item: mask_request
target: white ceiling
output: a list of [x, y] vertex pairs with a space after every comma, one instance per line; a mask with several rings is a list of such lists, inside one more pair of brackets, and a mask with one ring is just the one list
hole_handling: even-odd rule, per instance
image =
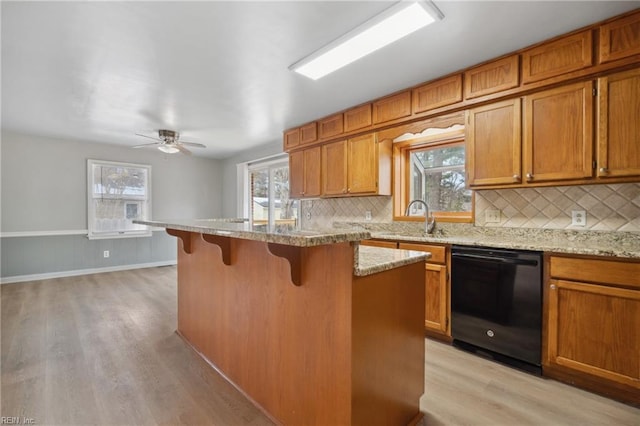
[[225, 158], [245, 149], [280, 140], [283, 130], [363, 102], [432, 79], [640, 6], [639, 1], [434, 1], [446, 18], [413, 34], [316, 82], [289, 71], [288, 66], [389, 6], [392, 2], [377, 1], [215, 2], [1, 2], [2, 79], [2, 128], [25, 133], [131, 146], [149, 141], [133, 134], [137, 133], [153, 134], [159, 127], [181, 131], [183, 140], [204, 143], [208, 147], [193, 153], [212, 158]]

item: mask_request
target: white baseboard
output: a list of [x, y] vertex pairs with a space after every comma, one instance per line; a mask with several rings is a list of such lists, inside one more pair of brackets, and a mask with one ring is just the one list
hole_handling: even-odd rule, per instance
[[24, 275], [0, 278], [0, 284], [7, 284], [41, 280], [66, 277], [118, 271], [155, 267], [168, 266], [177, 264], [177, 260], [173, 260], [169, 261], [166, 261], [136, 264], [123, 265], [107, 267], [65, 271], [38, 274]]

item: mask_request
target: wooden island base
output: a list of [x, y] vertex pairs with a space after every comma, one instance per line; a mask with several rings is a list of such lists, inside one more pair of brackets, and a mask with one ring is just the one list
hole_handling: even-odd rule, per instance
[[424, 306], [423, 261], [366, 276], [354, 276], [354, 247], [348, 242], [306, 247], [299, 247], [167, 229], [169, 233], [178, 236], [178, 331], [195, 350], [277, 423], [289, 425], [405, 425], [420, 421], [419, 400], [424, 390]]

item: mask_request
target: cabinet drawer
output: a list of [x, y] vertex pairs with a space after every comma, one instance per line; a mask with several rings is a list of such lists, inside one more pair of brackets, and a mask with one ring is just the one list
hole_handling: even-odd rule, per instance
[[588, 30], [533, 48], [522, 53], [523, 84], [529, 83], [557, 76], [584, 68], [592, 65], [593, 61], [592, 54], [592, 31]]
[[640, 54], [640, 12], [611, 22], [600, 26], [600, 42], [599, 59], [600, 63], [608, 62], [634, 55]]
[[550, 274], [552, 278], [571, 280], [576, 281], [618, 285], [640, 289], [640, 262], [623, 262], [612, 260], [587, 259], [552, 256], [550, 258]]
[[360, 243], [361, 245], [378, 247], [387, 248], [397, 249], [398, 247], [398, 243], [394, 241], [376, 240], [361, 240]]
[[349, 110], [344, 113], [344, 132], [350, 132], [356, 130], [365, 128], [371, 126], [372, 122], [371, 113], [371, 104], [367, 104], [359, 107], [353, 108]]
[[396, 119], [406, 117], [411, 115], [411, 91], [406, 91], [399, 94], [393, 95], [377, 101], [373, 104], [373, 123], [376, 124], [382, 123]]
[[474, 68], [465, 72], [464, 84], [465, 86], [465, 98], [469, 99], [517, 87], [519, 83], [518, 55], [513, 55], [508, 57], [483, 65]]
[[427, 259], [427, 262], [432, 263], [437, 263], [446, 264], [446, 247], [442, 246], [431, 245], [411, 243], [399, 243], [399, 249], [429, 252], [432, 254], [431, 258]]
[[343, 114], [339, 113], [323, 119], [318, 121], [318, 128], [319, 138], [323, 139], [342, 134], [344, 131]]
[[460, 102], [462, 101], [462, 73], [435, 81], [413, 89], [413, 113], [419, 113]]

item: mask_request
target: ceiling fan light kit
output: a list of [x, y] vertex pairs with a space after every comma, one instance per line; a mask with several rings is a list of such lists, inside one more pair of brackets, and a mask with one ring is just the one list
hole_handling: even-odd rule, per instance
[[161, 151], [168, 154], [171, 154], [180, 152], [187, 155], [191, 155], [191, 152], [185, 146], [200, 148], [206, 148], [204, 144], [190, 142], [178, 141], [180, 134], [176, 131], [161, 129], [158, 132], [158, 138], [148, 136], [141, 134], [136, 134], [136, 135], [154, 140], [158, 142], [133, 146], [133, 148], [151, 147], [156, 146]]

